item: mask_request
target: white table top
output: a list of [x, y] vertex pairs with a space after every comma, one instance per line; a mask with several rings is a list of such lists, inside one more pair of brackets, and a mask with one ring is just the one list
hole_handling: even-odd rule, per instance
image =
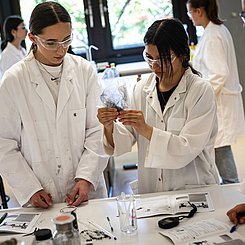
[[148, 64], [144, 61], [142, 62], [138, 62], [123, 64], [118, 64], [116, 67], [121, 77], [122, 76], [137, 75], [139, 74], [150, 73], [151, 71]]
[[[117, 236], [118, 240], [106, 239], [94, 242], [94, 244], [114, 244], [147, 245], [152, 244], [156, 245], [161, 244], [167, 245], [168, 244], [172, 244], [168, 239], [159, 234], [160, 229], [158, 226], [158, 221], [164, 217], [160, 216], [140, 219], [137, 220], [138, 225], [138, 229], [136, 233], [131, 235], [123, 234], [120, 230], [119, 223], [119, 219], [117, 216], [117, 207], [115, 198], [110, 198], [106, 199], [102, 199], [90, 200], [88, 203], [78, 207], [76, 212], [78, 220], [86, 221], [88, 219], [98, 224], [110, 232], [110, 228], [106, 217], [108, 216], [114, 229], [113, 235]], [[245, 203], [245, 195], [240, 193], [238, 184], [231, 184], [233, 185], [213, 186], [175, 192], [155, 193], [142, 195], [142, 197], [146, 197], [160, 195], [166, 195], [183, 193], [204, 192], [209, 191], [215, 210], [216, 211], [205, 213], [198, 213], [192, 218], [181, 221], [180, 225], [194, 222], [205, 219], [214, 218], [228, 224], [229, 226], [233, 226], [226, 215], [226, 212], [235, 205], [241, 203]], [[36, 225], [39, 228], [49, 228], [53, 230], [55, 228], [50, 219], [60, 214], [59, 210], [66, 205], [63, 202], [62, 204], [56, 204], [51, 208], [47, 210], [42, 209], [32, 208], [9, 209], [8, 212], [20, 210], [33, 212], [39, 211], [43, 213]], [[240, 225], [237, 230], [241, 235], [245, 235], [245, 225]], [[6, 236], [1, 235], [0, 240], [7, 240]], [[7, 210], [1, 210], [2, 213]]]

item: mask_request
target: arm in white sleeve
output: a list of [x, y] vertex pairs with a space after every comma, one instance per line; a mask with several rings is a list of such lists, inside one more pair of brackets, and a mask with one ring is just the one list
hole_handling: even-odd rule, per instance
[[[186, 99], [187, 117], [182, 128], [180, 131], [179, 136], [170, 132], [154, 128], [145, 162], [145, 167], [168, 169], [176, 169], [183, 168], [196, 158], [203, 150], [212, 141], [213, 143], [217, 130], [216, 111], [215, 96], [210, 84], [207, 82], [206, 86], [199, 87], [197, 86]], [[171, 126], [171, 120], [167, 123]], [[179, 120], [179, 118], [175, 118], [175, 120]]]

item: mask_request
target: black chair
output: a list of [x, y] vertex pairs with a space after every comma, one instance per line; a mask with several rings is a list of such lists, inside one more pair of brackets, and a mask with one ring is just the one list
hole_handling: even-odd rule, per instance
[[9, 199], [10, 198], [6, 195], [4, 186], [2, 177], [0, 175], [0, 189], [1, 203], [2, 201], [0, 208], [7, 209], [8, 207], [7, 203]]

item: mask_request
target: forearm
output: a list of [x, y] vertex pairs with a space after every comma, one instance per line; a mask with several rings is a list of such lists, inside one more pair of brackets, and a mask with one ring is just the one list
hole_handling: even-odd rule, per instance
[[104, 134], [106, 138], [107, 141], [110, 145], [111, 146], [114, 148], [113, 132], [113, 126], [110, 128], [108, 128], [104, 127]]
[[146, 123], [144, 130], [143, 130], [139, 133], [144, 137], [150, 141], [152, 136], [153, 131], [153, 127], [152, 127], [147, 124]]

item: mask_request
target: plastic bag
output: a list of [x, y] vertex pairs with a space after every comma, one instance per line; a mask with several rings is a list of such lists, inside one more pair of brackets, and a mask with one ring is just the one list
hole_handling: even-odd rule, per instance
[[126, 109], [128, 106], [128, 95], [126, 86], [123, 83], [122, 85], [116, 84], [112, 85], [111, 83], [111, 86], [109, 86], [105, 87], [100, 97], [101, 100], [105, 107], [110, 108], [117, 108], [118, 112], [119, 111]]

